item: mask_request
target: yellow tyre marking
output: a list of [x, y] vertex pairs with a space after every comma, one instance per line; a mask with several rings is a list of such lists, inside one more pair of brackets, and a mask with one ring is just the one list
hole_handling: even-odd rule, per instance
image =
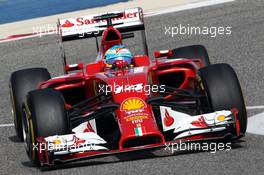
[[[32, 119], [29, 120], [30, 129], [31, 133], [30, 131], [31, 135], [31, 138], [32, 142], [31, 145], [32, 143], [32, 147], [34, 143], [35, 144], [34, 130], [33, 127]], [[33, 151], [33, 146], [32, 148], [32, 158], [35, 159], [35, 155], [36, 157], [35, 152], [34, 149]]]
[[13, 116], [15, 124], [16, 129], [18, 125], [16, 118], [17, 118], [16, 113], [16, 111], [14, 99], [13, 90], [10, 88], [9, 87], [10, 91], [11, 100], [12, 110], [11, 108]]
[[35, 144], [35, 137], [33, 124], [32, 119], [31, 113], [30, 111], [27, 103], [25, 103], [25, 110], [27, 114], [26, 117], [27, 115], [27, 119], [29, 122], [29, 126], [31, 137], [32, 150], [30, 150], [32, 153], [32, 159], [34, 160], [36, 155], [34, 150], [33, 149], [33, 144]]

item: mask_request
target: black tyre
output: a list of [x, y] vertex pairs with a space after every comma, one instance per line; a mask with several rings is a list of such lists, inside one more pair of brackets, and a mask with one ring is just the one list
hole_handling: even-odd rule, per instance
[[201, 78], [202, 83], [207, 94], [208, 100], [212, 111], [223, 110], [229, 110], [232, 108], [237, 108], [239, 112], [238, 117], [240, 121], [240, 130], [242, 135], [246, 132], [247, 124], [247, 113], [242, 92], [239, 81], [235, 72], [231, 66], [227, 64], [215, 64], [200, 69], [199, 74]]
[[191, 45], [193, 46], [189, 46], [178, 48], [176, 48], [172, 50], [173, 52], [173, 56], [168, 58], [169, 59], [181, 58], [192, 59], [201, 59], [203, 66], [204, 67], [210, 65], [210, 62], [209, 57], [207, 51], [205, 47], [201, 45]]
[[45, 81], [51, 78], [49, 72], [44, 68], [33, 68], [29, 69], [26, 69], [17, 71], [12, 73], [10, 78], [10, 82], [9, 86], [10, 90], [10, 98], [12, 106], [12, 112], [13, 114], [15, 127], [17, 136], [20, 141], [23, 141], [22, 126], [21, 115], [22, 117], [22, 105], [28, 92], [37, 88], [37, 86], [40, 82]]
[[64, 98], [60, 92], [52, 89], [40, 89], [29, 92], [27, 96], [27, 100], [24, 106], [23, 125], [23, 134], [26, 146], [27, 153], [29, 157], [35, 164], [39, 164], [39, 160], [37, 154], [37, 149], [33, 146], [37, 144], [36, 139], [38, 137], [46, 137], [54, 135], [62, 135], [71, 133], [69, 125], [69, 121], [67, 115]]

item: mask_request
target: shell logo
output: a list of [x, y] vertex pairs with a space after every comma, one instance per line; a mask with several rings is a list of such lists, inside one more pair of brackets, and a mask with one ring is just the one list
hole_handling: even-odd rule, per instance
[[121, 106], [121, 110], [131, 111], [132, 110], [137, 110], [145, 107], [146, 106], [144, 101], [142, 99], [134, 97], [130, 98], [129, 98], [124, 101], [123, 102]]
[[226, 117], [225, 115], [219, 115], [217, 118], [218, 121], [224, 121]]
[[62, 143], [60, 139], [55, 139], [52, 143], [55, 145], [60, 145]]

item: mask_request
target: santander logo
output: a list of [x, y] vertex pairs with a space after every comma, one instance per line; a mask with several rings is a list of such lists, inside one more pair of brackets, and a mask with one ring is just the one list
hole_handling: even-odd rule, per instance
[[[77, 26], [88, 25], [94, 24], [99, 22], [97, 21], [96, 21], [93, 19], [86, 19], [83, 17], [78, 17], [80, 18], [76, 18]], [[131, 13], [124, 13], [123, 17], [119, 18], [115, 18], [111, 20], [113, 21], [115, 21], [129, 19], [138, 17], [138, 12], [135, 12]], [[107, 20], [103, 20], [101, 21], [105, 21]]]
[[165, 113], [164, 124], [168, 127], [172, 125], [174, 122], [174, 118], [170, 116], [169, 112], [168, 112], [166, 108]]
[[61, 25], [61, 27], [65, 27], [66, 28], [74, 26], [75, 25], [68, 20], [66, 20], [64, 24]]

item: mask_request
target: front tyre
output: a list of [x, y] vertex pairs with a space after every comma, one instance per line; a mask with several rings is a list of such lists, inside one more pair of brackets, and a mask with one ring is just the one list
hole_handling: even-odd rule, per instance
[[173, 49], [172, 52], [173, 52], [173, 56], [168, 58], [169, 59], [185, 58], [186, 59], [200, 59], [202, 63], [202, 67], [204, 67], [210, 65], [210, 62], [207, 50], [206, 49], [203, 45], [190, 45], [192, 46], [187, 46]]
[[33, 145], [37, 145], [36, 139], [39, 137], [46, 137], [54, 135], [63, 135], [71, 133], [67, 116], [64, 99], [60, 92], [52, 89], [39, 89], [41, 90], [36, 90], [29, 92], [27, 96], [27, 100], [24, 106], [23, 125], [23, 130], [27, 153], [29, 157], [35, 164], [39, 164], [39, 159], [37, 153], [37, 148]]
[[19, 141], [23, 141], [22, 122], [22, 113], [23, 113], [22, 109], [22, 105], [25, 99], [28, 92], [37, 88], [37, 85], [41, 82], [49, 80], [51, 77], [47, 69], [43, 68], [31, 68], [29, 69], [25, 69], [14, 72], [11, 75], [9, 84], [10, 94], [10, 99], [12, 107], [12, 111], [14, 119], [14, 123], [17, 137], [18, 137]]
[[200, 75], [202, 85], [207, 95], [208, 101], [209, 101], [209, 105], [212, 111], [223, 110], [229, 110], [232, 108], [237, 108], [239, 112], [238, 114], [238, 118], [240, 122], [240, 130], [242, 135], [244, 135], [246, 131], [247, 125], [247, 114], [243, 96], [239, 81], [235, 72], [231, 66], [227, 64], [213, 64], [215, 65], [210, 65], [199, 70], [199, 77]]

